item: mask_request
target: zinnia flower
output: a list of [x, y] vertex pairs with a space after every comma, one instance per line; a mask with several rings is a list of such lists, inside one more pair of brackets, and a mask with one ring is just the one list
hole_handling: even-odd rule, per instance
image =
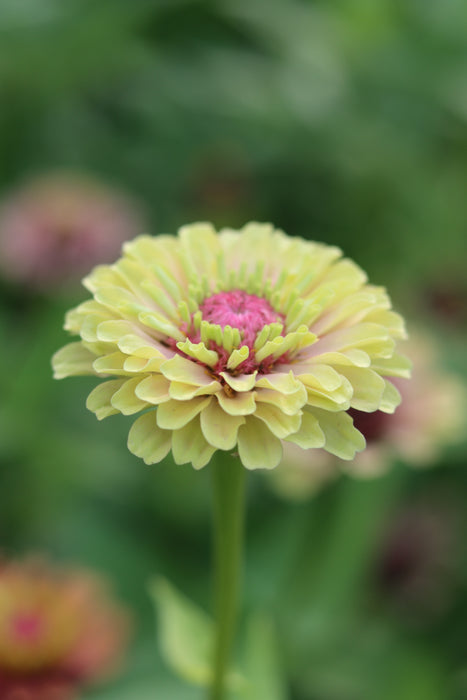
[[124, 240], [132, 237], [141, 230], [140, 214], [126, 196], [88, 177], [71, 173], [58, 173], [39, 177], [22, 186], [5, 198], [0, 208], [0, 272], [6, 279], [37, 289], [55, 288], [80, 279], [91, 266], [111, 260], [117, 255]]
[[411, 380], [396, 378], [392, 380], [404, 400], [393, 415], [382, 412], [366, 413], [352, 408], [349, 412], [353, 418], [354, 424], [366, 438], [367, 448], [350, 463], [342, 463], [321, 449], [312, 455], [295, 446], [287, 447], [281, 464], [272, 476], [272, 485], [277, 492], [287, 497], [302, 498], [309, 496], [324, 483], [331, 480], [343, 470], [361, 477], [375, 477], [385, 472], [394, 459], [401, 459], [411, 466], [417, 468], [428, 467], [436, 461], [444, 447], [462, 438], [465, 430], [465, 408], [467, 401], [466, 389], [457, 376], [442, 369], [436, 348], [430, 336], [417, 331], [407, 345], [407, 353], [414, 361], [415, 368]]
[[90, 573], [54, 567], [42, 560], [28, 559], [22, 561], [0, 563], [0, 697], [4, 700], [70, 700], [79, 689], [106, 674], [117, 665], [126, 642], [128, 624], [127, 615], [111, 598], [103, 583]]
[[365, 273], [352, 261], [342, 258], [338, 248], [290, 237], [266, 224], [249, 224], [240, 231], [225, 229], [218, 234], [209, 223], [184, 226], [178, 235], [142, 236], [124, 245], [122, 258], [111, 266], [98, 266], [83, 283], [95, 297], [68, 313], [65, 328], [82, 338], [58, 351], [53, 360], [56, 378], [85, 374], [114, 378], [102, 382], [91, 393], [86, 404], [100, 419], [115, 413], [132, 414], [144, 411], [129, 431], [129, 449], [149, 464], [161, 461], [171, 450], [176, 464], [191, 462], [196, 469], [206, 465], [216, 450], [237, 451], [246, 468], [274, 468], [281, 461], [283, 440], [307, 448], [322, 448], [346, 460], [365, 447], [364, 435], [355, 428], [349, 410], [393, 412], [401, 397], [388, 377], [408, 375], [408, 361], [396, 351], [396, 340], [405, 337], [403, 320], [392, 309], [384, 288], [368, 285]]

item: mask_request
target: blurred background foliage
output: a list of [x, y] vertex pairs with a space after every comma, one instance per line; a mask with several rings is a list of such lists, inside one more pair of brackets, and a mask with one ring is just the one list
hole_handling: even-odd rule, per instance
[[[372, 281], [387, 285], [399, 309], [414, 325], [427, 327], [439, 343], [445, 365], [465, 381], [467, 218], [467, 4], [461, 0], [200, 0], [0, 0], [0, 196], [5, 200], [28, 179], [59, 170], [82, 172], [128, 195], [140, 208], [148, 233], [174, 232], [183, 222], [211, 219], [215, 225], [239, 226], [251, 219], [271, 221], [289, 233], [336, 244], [366, 269]], [[411, 470], [401, 462], [386, 476], [365, 482], [343, 476], [303, 503], [289, 503], [271, 492], [263, 474], [250, 477], [245, 609], [272, 616], [279, 633], [278, 663], [287, 678], [285, 696], [294, 700], [460, 700], [467, 696], [466, 442], [445, 449], [431, 470]], [[0, 547], [7, 556], [41, 550], [62, 561], [78, 562], [105, 573], [136, 617], [136, 634], [125, 669], [113, 684], [86, 695], [94, 699], [201, 698], [165, 671], [154, 641], [154, 620], [145, 584], [153, 573], [162, 574], [206, 608], [210, 607], [210, 474], [166, 463], [148, 469], [125, 449], [129, 420], [117, 415], [100, 425], [83, 406], [93, 380], [52, 383], [49, 357], [66, 339], [61, 327], [64, 311], [87, 296], [78, 285], [37, 289], [5, 277], [0, 289]], [[427, 512], [432, 528], [422, 529]]]

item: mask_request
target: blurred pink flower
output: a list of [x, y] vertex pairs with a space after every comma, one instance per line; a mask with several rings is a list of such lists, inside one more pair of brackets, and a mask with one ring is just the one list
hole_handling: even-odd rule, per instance
[[5, 700], [72, 700], [82, 687], [106, 675], [118, 667], [127, 640], [129, 627], [127, 613], [112, 600], [103, 582], [88, 572], [58, 568], [38, 559], [27, 559], [23, 561], [4, 562], [0, 563], [0, 699]]
[[399, 459], [416, 468], [422, 468], [430, 465], [437, 459], [443, 447], [462, 438], [465, 426], [465, 410], [467, 403], [467, 391], [460, 377], [442, 370], [433, 341], [427, 335], [419, 334], [410, 341], [404, 349], [413, 362], [412, 380], [394, 378], [390, 379], [402, 395], [402, 401], [393, 415], [380, 412], [367, 413], [354, 409], [348, 411], [352, 417], [356, 428], [365, 436], [367, 446], [365, 450], [357, 454], [351, 462], [343, 462], [321, 450], [307, 451], [295, 446], [286, 446], [282, 463], [270, 477], [273, 488], [281, 495], [292, 498], [306, 498], [343, 471], [362, 477], [373, 477], [384, 473], [394, 459]]
[[71, 173], [58, 173], [35, 178], [11, 193], [0, 206], [0, 272], [6, 279], [37, 289], [57, 288], [78, 281], [92, 265], [111, 261], [118, 256], [123, 242], [142, 232], [143, 226], [139, 212], [126, 196], [90, 178]]

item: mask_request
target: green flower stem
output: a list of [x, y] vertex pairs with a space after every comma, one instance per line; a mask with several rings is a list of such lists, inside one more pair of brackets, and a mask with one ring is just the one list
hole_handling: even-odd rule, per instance
[[212, 684], [209, 695], [209, 700], [224, 700], [226, 680], [236, 624], [238, 595], [241, 571], [243, 543], [245, 469], [238, 458], [233, 458], [223, 454], [224, 459], [214, 463], [212, 468], [213, 490], [214, 563], [215, 606], [216, 626]]

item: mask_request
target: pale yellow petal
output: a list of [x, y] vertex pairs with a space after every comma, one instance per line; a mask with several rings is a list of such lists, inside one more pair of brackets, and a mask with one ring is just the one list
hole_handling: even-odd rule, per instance
[[94, 375], [97, 373], [93, 366], [96, 356], [89, 350], [83, 346], [81, 342], [74, 342], [65, 346], [56, 352], [52, 359], [52, 364], [55, 378], [60, 379], [71, 376], [88, 375]]
[[405, 322], [401, 315], [391, 310], [383, 310], [375, 309], [369, 313], [365, 320], [372, 323], [376, 323], [388, 328], [389, 331], [392, 337], [399, 339], [407, 339], [407, 332], [405, 326]]
[[290, 371], [286, 373], [271, 373], [263, 375], [257, 380], [256, 385], [258, 388], [262, 387], [267, 389], [271, 389], [286, 395], [295, 394], [300, 389], [301, 385], [300, 381], [295, 377], [293, 371]]
[[112, 320], [100, 321], [97, 330], [97, 337], [100, 341], [117, 343], [123, 336], [136, 333], [138, 325], [128, 320]]
[[82, 283], [84, 287], [93, 293], [103, 286], [118, 286], [121, 282], [121, 278], [117, 271], [114, 270], [111, 266], [105, 265], [98, 265], [92, 270], [90, 274], [83, 279]]
[[350, 382], [353, 388], [353, 395], [351, 401], [351, 407], [361, 411], [372, 412], [379, 408], [385, 387], [385, 381], [375, 372], [367, 368], [345, 367], [340, 369]]
[[234, 448], [236, 444], [238, 431], [239, 427], [245, 423], [245, 417], [242, 415], [230, 415], [223, 410], [217, 401], [213, 401], [200, 413], [200, 422], [202, 431], [205, 438], [209, 444], [218, 449], [225, 450], [229, 450]]
[[107, 320], [114, 318], [111, 312], [93, 299], [85, 302], [67, 312], [65, 318], [64, 328], [71, 333], [79, 334], [82, 326], [88, 316], [91, 315], [96, 316], [101, 322]]
[[342, 375], [329, 365], [321, 364], [310, 364], [307, 367], [306, 372], [302, 373], [297, 371], [297, 375], [302, 383], [309, 388], [314, 388], [323, 390], [325, 392], [332, 392], [343, 386]]
[[[338, 327], [341, 323], [346, 326], [353, 325], [360, 322], [364, 318], [368, 316], [369, 311], [373, 310], [378, 303], [379, 299], [378, 291], [371, 288], [366, 288], [351, 295], [333, 306], [330, 310], [323, 314], [313, 325], [313, 331], [319, 335], [323, 335]], [[385, 305], [388, 303], [386, 297], [382, 300]], [[376, 317], [373, 319], [377, 322]]]
[[197, 386], [209, 385], [213, 379], [212, 375], [208, 372], [206, 368], [191, 360], [185, 358], [176, 353], [172, 358], [164, 363], [161, 367], [161, 371], [169, 380]]
[[192, 385], [174, 381], [170, 382], [170, 386], [169, 393], [171, 398], [179, 400], [188, 400], [197, 396], [202, 396], [215, 394], [222, 390], [222, 385], [217, 380], [213, 380], [209, 383], [201, 386]]
[[146, 464], [158, 463], [165, 458], [169, 451], [171, 446], [172, 435], [170, 431], [162, 430], [157, 424], [156, 415], [156, 411], [150, 411], [137, 419], [133, 424], [130, 430], [128, 438], [128, 447], [131, 452], [137, 456], [143, 459]]
[[208, 443], [203, 435], [200, 425], [199, 416], [196, 416], [193, 420], [180, 429], [174, 431], [172, 435], [172, 447], [173, 457], [176, 464], [183, 464], [191, 462], [195, 469], [202, 469], [210, 460], [215, 451], [215, 447]]
[[380, 374], [384, 376], [389, 376], [405, 378], [410, 378], [412, 366], [411, 360], [400, 354], [396, 353], [389, 359], [379, 358], [372, 362], [372, 368]]
[[141, 374], [160, 371], [162, 365], [167, 361], [165, 357], [154, 357], [150, 359], [133, 356], [127, 356], [123, 364], [123, 368], [127, 373], [132, 374], [137, 373]]
[[213, 398], [210, 396], [195, 398], [188, 401], [182, 401], [170, 400], [160, 405], [157, 410], [157, 420], [159, 427], [169, 430], [178, 430], [189, 422], [201, 411], [206, 407]]
[[311, 407], [315, 407], [327, 410], [333, 412], [345, 411], [351, 406], [352, 388], [351, 384], [347, 379], [343, 378], [343, 384], [337, 389], [331, 392], [328, 392], [314, 388], [307, 387], [307, 405]]
[[284, 394], [278, 391], [271, 389], [263, 389], [261, 388], [256, 391], [256, 401], [259, 403], [266, 403], [274, 405], [280, 408], [282, 412], [288, 415], [294, 415], [307, 403], [307, 391], [304, 385], [299, 381], [298, 386], [294, 393]]
[[292, 442], [303, 449], [318, 448], [324, 447], [325, 443], [325, 436], [317, 418], [312, 412], [305, 410], [303, 413], [300, 428], [296, 433], [289, 435], [284, 439], [288, 442]]
[[[166, 336], [177, 341], [184, 341], [185, 337], [181, 330], [168, 318], [161, 313], [155, 310], [151, 311], [145, 307], [135, 306], [134, 311], [137, 315], [138, 321], [144, 326], [152, 330], [150, 332], [155, 332], [156, 336], [163, 340], [165, 335]], [[128, 309], [128, 313], [133, 310]], [[126, 311], [125, 307], [122, 311]]]
[[388, 330], [379, 324], [368, 323], [364, 322], [350, 328], [340, 329], [332, 332], [320, 338], [310, 349], [310, 354], [318, 358], [322, 353], [335, 352], [340, 352], [355, 348], [363, 350], [371, 356], [380, 357], [390, 357], [393, 353], [394, 341], [390, 338]]
[[349, 414], [343, 411], [337, 413], [333, 413], [319, 409], [313, 409], [312, 413], [317, 418], [325, 436], [325, 450], [344, 460], [349, 460], [353, 459], [356, 453], [364, 449], [366, 445], [365, 437], [353, 426], [353, 422]]
[[235, 376], [232, 375], [228, 372], [221, 372], [220, 374], [231, 388], [238, 392], [243, 392], [252, 390], [254, 387], [256, 382], [257, 370], [253, 374], [242, 374]]
[[140, 381], [135, 390], [136, 395], [142, 400], [150, 403], [154, 405], [158, 405], [170, 400], [170, 396], [169, 392], [170, 386], [170, 382], [162, 375], [154, 374]]
[[206, 275], [211, 278], [215, 277], [217, 269], [216, 258], [220, 249], [219, 240], [215, 230], [210, 223], [201, 222], [181, 227], [179, 231], [179, 235], [183, 257], [183, 262], [187, 276], [199, 276]]
[[250, 392], [238, 393], [232, 397], [228, 396], [224, 391], [219, 391], [216, 396], [222, 409], [227, 413], [233, 416], [246, 415], [254, 413], [256, 408], [255, 396], [255, 392]]
[[282, 456], [282, 444], [279, 438], [273, 435], [266, 425], [260, 420], [252, 416], [248, 416], [244, 425], [240, 426], [238, 434], [238, 449], [241, 462], [248, 469], [271, 469], [276, 467], [280, 463]]
[[107, 375], [123, 375], [128, 376], [130, 373], [123, 367], [127, 356], [120, 352], [116, 352], [98, 358], [94, 360], [93, 367], [96, 373]]
[[119, 409], [111, 404], [111, 400], [113, 396], [122, 386], [127, 381], [124, 379], [117, 379], [104, 382], [95, 387], [88, 396], [86, 402], [86, 407], [95, 414], [98, 419], [101, 420], [111, 415], [119, 413]]
[[255, 416], [264, 422], [275, 436], [282, 439], [293, 433], [296, 433], [299, 429], [301, 424], [302, 412], [300, 411], [292, 415], [287, 415], [278, 407], [272, 404], [262, 403], [258, 403]]
[[323, 353], [316, 356], [306, 357], [303, 362], [295, 363], [291, 366], [296, 374], [305, 373], [308, 371], [311, 364], [325, 364], [337, 368], [338, 372], [341, 365], [346, 365], [362, 367], [369, 367], [372, 361], [367, 353], [361, 349], [353, 348], [344, 351]]
[[162, 360], [167, 360], [167, 350], [162, 348], [162, 346], [156, 341], [148, 341], [138, 335], [132, 334], [121, 336], [117, 343], [119, 350], [128, 355], [133, 355], [137, 357], [141, 357], [147, 359], [158, 358]]
[[385, 379], [385, 388], [381, 400], [379, 408], [383, 412], [392, 414], [394, 412], [401, 402], [402, 398], [399, 392], [393, 384], [389, 381]]
[[121, 387], [111, 398], [111, 405], [124, 415], [131, 415], [143, 410], [149, 406], [149, 403], [140, 399], [135, 392], [141, 381], [141, 377], [137, 377], [124, 382]]

